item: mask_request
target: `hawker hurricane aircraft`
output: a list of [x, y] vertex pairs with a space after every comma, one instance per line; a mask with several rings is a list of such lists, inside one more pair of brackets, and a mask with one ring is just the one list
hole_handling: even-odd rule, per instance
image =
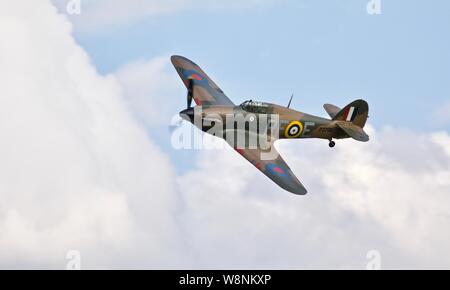
[[[300, 112], [289, 108], [292, 96], [287, 107], [274, 104], [249, 100], [239, 105], [235, 105], [224, 93], [206, 74], [199, 66], [182, 56], [172, 56], [171, 61], [187, 89], [187, 108], [179, 113], [181, 117], [190, 122], [203, 131], [224, 139], [240, 154], [278, 185], [284, 189], [295, 194], [304, 195], [307, 191], [294, 174], [279, 154], [267, 154], [271, 152], [277, 153], [273, 145], [277, 139], [318, 138], [328, 140], [330, 148], [335, 146], [333, 139], [352, 138], [358, 141], [366, 142], [370, 137], [362, 130], [368, 117], [368, 103], [363, 100], [357, 100], [342, 108], [329, 104], [324, 105], [325, 110], [332, 119], [324, 118]], [[236, 138], [237, 133], [242, 133], [246, 138], [245, 142], [238, 143], [235, 138], [227, 138], [231, 135]], [[245, 119], [244, 126], [239, 126], [234, 121], [230, 124], [227, 120], [232, 116], [237, 120]], [[251, 147], [248, 141], [253, 135], [258, 141]], [[259, 137], [267, 133], [267, 135], [266, 142], [261, 142]], [[219, 126], [222, 130], [220, 134], [216, 129], [211, 133], [211, 128]], [[250, 128], [255, 128], [252, 123], [258, 124], [256, 133]], [[197, 106], [191, 107], [192, 100], [194, 100]]]

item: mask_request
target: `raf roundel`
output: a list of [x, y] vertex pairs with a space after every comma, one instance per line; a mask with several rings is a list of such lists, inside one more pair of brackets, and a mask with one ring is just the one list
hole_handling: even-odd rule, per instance
[[281, 176], [287, 176], [287, 172], [282, 168], [276, 164], [274, 163], [270, 163], [266, 165], [266, 169], [270, 172], [276, 175]]
[[297, 121], [293, 121], [286, 127], [285, 132], [285, 136], [288, 138], [296, 138], [300, 136], [303, 131], [303, 126], [301, 122]]

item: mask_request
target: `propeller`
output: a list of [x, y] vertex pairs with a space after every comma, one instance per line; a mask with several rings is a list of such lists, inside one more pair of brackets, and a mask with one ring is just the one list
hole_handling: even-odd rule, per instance
[[187, 95], [187, 109], [191, 108], [192, 101], [193, 97], [193, 80], [191, 79], [189, 79]]
[[189, 81], [187, 87], [187, 108], [181, 111], [179, 114], [181, 117], [182, 118], [190, 122], [192, 122], [192, 121], [194, 117], [194, 110], [192, 107], [193, 93], [194, 83], [192, 79], [189, 79]]

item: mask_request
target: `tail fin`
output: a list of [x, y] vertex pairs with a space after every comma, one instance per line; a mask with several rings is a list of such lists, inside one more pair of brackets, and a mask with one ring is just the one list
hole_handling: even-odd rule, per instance
[[341, 110], [334, 116], [333, 120], [344, 121], [348, 121], [361, 128], [363, 128], [366, 122], [368, 115], [369, 108], [366, 101], [360, 99], [352, 102]]

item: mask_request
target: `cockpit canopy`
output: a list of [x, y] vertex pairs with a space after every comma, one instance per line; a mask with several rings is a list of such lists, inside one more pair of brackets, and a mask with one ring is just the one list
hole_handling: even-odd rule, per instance
[[266, 103], [249, 100], [244, 102], [239, 106], [245, 111], [260, 114], [267, 114], [268, 112], [268, 106]]

